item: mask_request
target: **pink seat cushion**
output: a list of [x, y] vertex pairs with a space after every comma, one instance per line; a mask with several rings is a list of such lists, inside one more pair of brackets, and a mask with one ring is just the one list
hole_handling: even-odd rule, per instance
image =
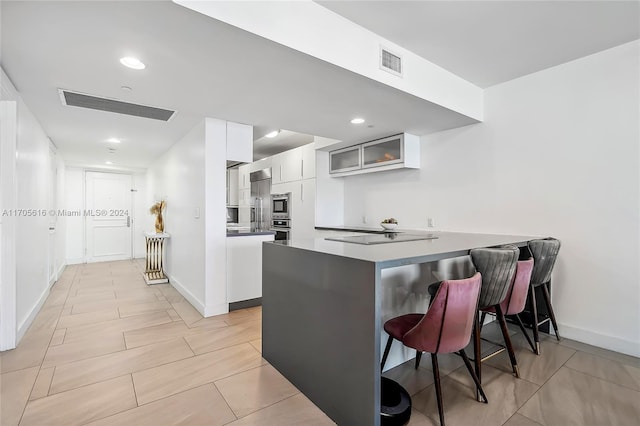
[[[501, 309], [505, 315], [513, 315], [521, 313], [524, 310], [528, 293], [534, 262], [533, 258], [526, 260], [517, 262], [516, 273], [505, 298], [500, 304]], [[495, 307], [489, 307], [482, 310], [486, 312], [495, 312]]]
[[480, 273], [476, 273], [473, 277], [464, 279], [443, 281], [438, 290], [430, 307], [426, 314], [409, 314], [394, 318], [385, 323], [384, 330], [394, 338], [401, 341], [404, 345], [420, 351], [434, 353], [448, 353], [458, 351], [466, 346], [469, 342], [479, 296], [482, 278]]
[[423, 318], [424, 314], [411, 313], [413, 314], [406, 314], [392, 319], [388, 321], [384, 324], [384, 331], [397, 340], [402, 341], [403, 336], [410, 330], [418, 324], [422, 318]]

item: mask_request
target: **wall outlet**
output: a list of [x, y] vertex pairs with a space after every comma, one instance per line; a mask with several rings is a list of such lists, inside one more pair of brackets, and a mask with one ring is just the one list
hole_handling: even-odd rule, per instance
[[362, 218], [362, 222], [363, 224], [367, 224], [367, 217], [363, 215]]
[[427, 218], [427, 227], [431, 228], [435, 227], [435, 220], [432, 218]]

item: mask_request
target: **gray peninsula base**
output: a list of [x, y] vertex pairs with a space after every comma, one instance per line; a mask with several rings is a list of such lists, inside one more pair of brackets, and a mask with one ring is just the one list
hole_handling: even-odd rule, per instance
[[388, 268], [432, 262], [466, 255], [471, 248], [512, 244], [523, 246], [534, 237], [453, 233], [438, 233], [439, 239], [372, 246], [363, 246], [320, 239], [297, 240], [263, 243], [263, 300], [263, 357], [269, 362], [339, 425], [380, 425], [380, 387], [382, 270]]

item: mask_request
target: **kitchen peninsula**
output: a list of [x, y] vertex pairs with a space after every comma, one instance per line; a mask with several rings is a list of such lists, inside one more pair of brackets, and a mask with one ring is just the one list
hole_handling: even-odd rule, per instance
[[[303, 239], [263, 244], [262, 282], [263, 286], [263, 357], [269, 362], [339, 425], [380, 425], [380, 368], [382, 323], [390, 313], [385, 311], [390, 299], [405, 301], [420, 295], [420, 288], [425, 290], [430, 282], [420, 271], [425, 264], [456, 258], [465, 262], [469, 249], [507, 244], [522, 246], [535, 237], [439, 232], [430, 239], [367, 245], [321, 239]], [[457, 273], [466, 274], [460, 268]]]

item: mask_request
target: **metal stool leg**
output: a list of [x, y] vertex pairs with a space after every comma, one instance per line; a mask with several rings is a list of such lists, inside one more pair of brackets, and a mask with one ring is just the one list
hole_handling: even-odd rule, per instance
[[393, 338], [392, 336], [388, 336], [388, 338], [383, 355], [383, 357], [381, 363], [381, 372], [384, 367], [391, 347], [393, 342]]
[[535, 351], [536, 355], [540, 355], [540, 343], [538, 325], [538, 318], [537, 305], [534, 286], [530, 286], [530, 298], [533, 317], [533, 325], [532, 323], [534, 341], [536, 346]]
[[550, 296], [548, 291], [547, 284], [546, 283], [542, 285], [543, 293], [543, 295], [548, 312], [556, 335], [557, 340], [560, 341], [560, 337], [558, 331], [558, 327], [553, 309], [550, 299]]
[[508, 330], [505, 317], [499, 304], [495, 306], [497, 316], [501, 329], [505, 343], [510, 359], [512, 366], [512, 370], [516, 377], [520, 378], [519, 370], [513, 347]]

